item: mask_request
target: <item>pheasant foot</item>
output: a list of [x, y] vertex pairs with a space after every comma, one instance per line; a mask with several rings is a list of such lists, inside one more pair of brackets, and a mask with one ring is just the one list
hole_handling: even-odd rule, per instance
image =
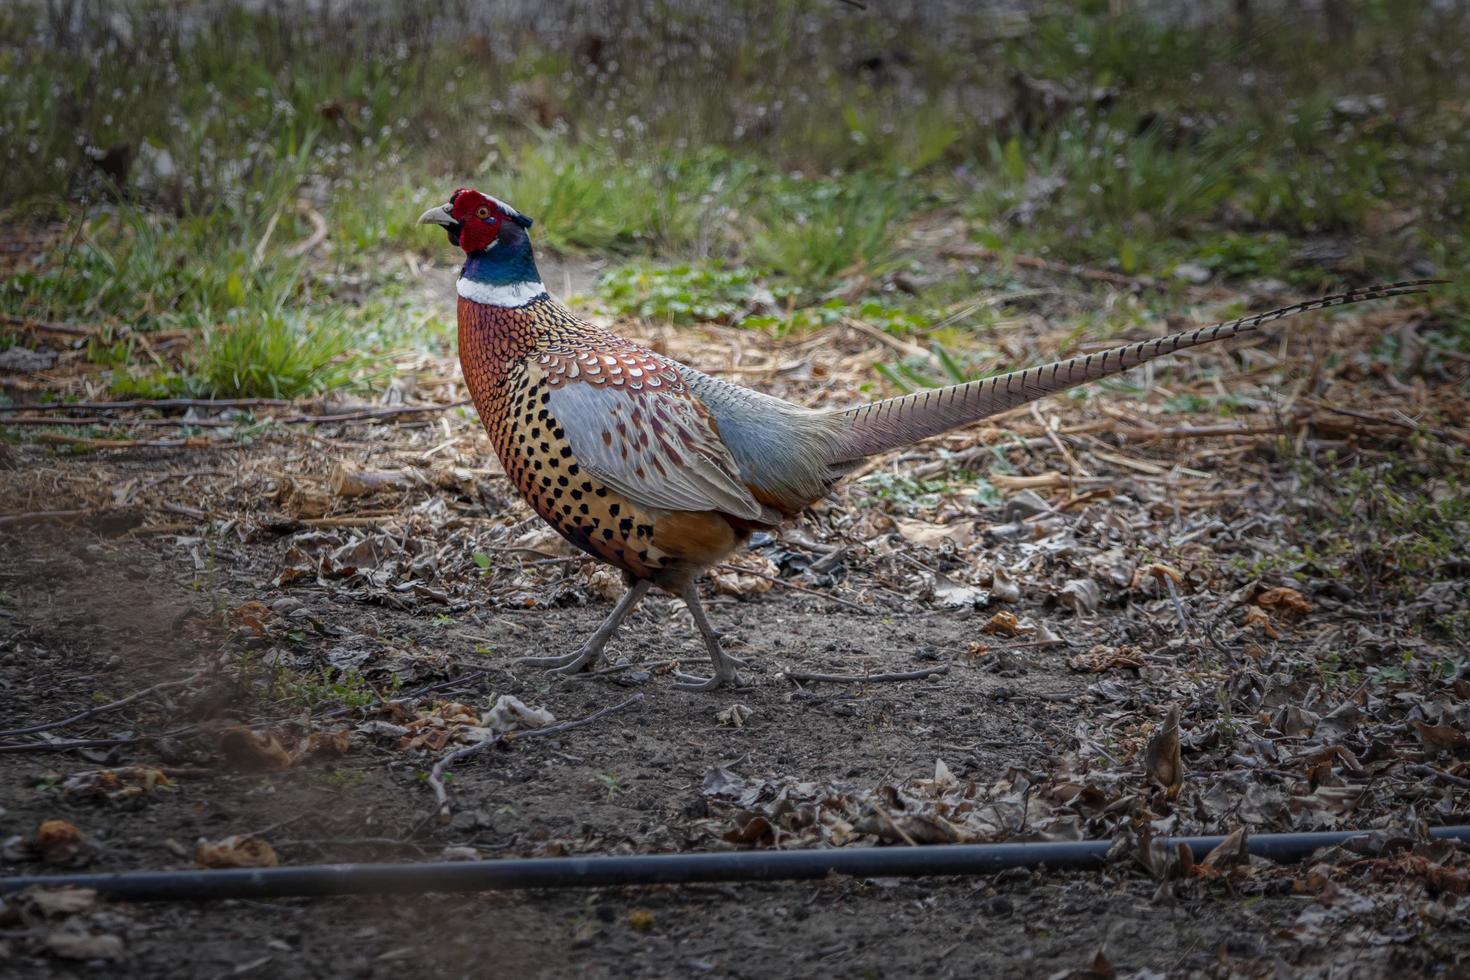
[[648, 581], [638, 581], [631, 586], [597, 630], [574, 653], [558, 656], [516, 658], [513, 664], [547, 668], [548, 672], [563, 675], [572, 675], [585, 669], [600, 658], [607, 643], [615, 633], [623, 620], [646, 594], [651, 585]]
[[708, 678], [675, 671], [677, 683], [672, 686], [676, 689], [690, 691], [705, 691], [725, 686], [744, 687], [744, 682], [736, 670], [736, 666], [744, 666], [746, 662], [724, 652], [720, 644], [719, 634], [712, 627], [699, 600], [697, 586], [691, 581], [684, 589], [682, 596], [704, 640], [714, 668], [714, 674]]

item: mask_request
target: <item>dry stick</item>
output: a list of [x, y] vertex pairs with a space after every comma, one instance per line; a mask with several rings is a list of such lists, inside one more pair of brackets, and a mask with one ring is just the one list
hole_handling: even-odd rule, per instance
[[44, 432], [37, 435], [36, 441], [40, 442], [94, 449], [163, 448], [182, 448], [201, 449], [214, 448], [227, 449], [233, 446], [200, 437], [189, 437], [181, 439], [119, 439], [113, 440], [78, 437], [55, 433]]
[[0, 754], [10, 754], [69, 751], [73, 749], [117, 746], [151, 741], [184, 733], [195, 729], [199, 726], [187, 726], [164, 733], [112, 738], [83, 739], [51, 742], [11, 743], [0, 744]]
[[186, 678], [157, 684], [115, 701], [88, 709], [62, 720], [9, 730], [0, 730], [0, 737], [8, 737], [30, 734], [69, 726], [103, 713], [117, 709], [152, 693], [189, 684], [206, 676], [202, 671]]
[[212, 399], [169, 398], [103, 402], [87, 402], [55, 403], [43, 405], [25, 404], [0, 405], [0, 412], [11, 412], [31, 410], [39, 408], [95, 411], [133, 409], [210, 408], [271, 407], [290, 407], [293, 403], [286, 399], [262, 398]]
[[1312, 399], [1303, 399], [1306, 403], [1323, 409], [1331, 413], [1370, 422], [1399, 428], [1414, 432], [1421, 432], [1433, 435], [1443, 440], [1456, 442], [1462, 445], [1470, 446], [1470, 435], [1455, 431], [1421, 425], [1415, 422], [1383, 417], [1364, 412], [1339, 407]]
[[437, 814], [441, 824], [449, 821], [450, 811], [447, 794], [442, 779], [442, 773], [447, 767], [494, 746], [533, 737], [554, 735], [587, 725], [643, 701], [644, 695], [639, 693], [618, 704], [604, 708], [583, 718], [527, 731], [501, 734], [455, 751], [443, 757], [435, 763], [427, 779], [434, 793], [438, 807]]
[[1470, 778], [1458, 776], [1427, 765], [1415, 765], [1408, 767], [1407, 772], [1413, 775], [1439, 780], [1452, 785], [1464, 787], [1470, 787]]
[[1010, 263], [1018, 267], [1035, 269], [1109, 284], [1134, 291], [1151, 290], [1169, 290], [1172, 284], [1147, 277], [1131, 276], [1083, 266], [1066, 264], [1028, 255], [1008, 254], [978, 246], [961, 245], [942, 249], [940, 254], [946, 257]]
[[27, 329], [83, 337], [97, 336], [102, 332], [102, 328], [35, 320], [12, 314], [0, 314], [0, 322]]
[[[85, 417], [14, 417], [0, 424], [12, 426], [81, 426], [86, 425], [220, 428], [237, 427], [245, 423], [234, 420], [173, 418], [147, 419], [128, 419]], [[270, 423], [285, 425], [312, 424], [331, 424], [356, 421], [387, 419], [403, 415], [428, 413], [447, 410], [469, 404], [468, 399], [451, 403], [416, 406], [399, 406], [330, 415], [300, 415], [259, 419], [249, 424]]]
[[234, 421], [210, 419], [206, 420], [171, 419], [125, 419], [94, 417], [48, 416], [25, 416], [10, 418], [0, 421], [0, 425], [17, 427], [24, 426], [119, 426], [142, 427], [186, 427], [212, 428], [234, 427], [240, 424]]
[[287, 248], [285, 253], [288, 258], [297, 258], [310, 252], [319, 246], [326, 238], [328, 234], [328, 226], [322, 215], [313, 208], [307, 206], [298, 210], [314, 228], [307, 238]]
[[875, 802], [870, 804], [877, 813], [884, 818], [893, 830], [905, 841], [908, 846], [915, 847], [919, 846], [915, 840], [898, 825], [892, 815], [882, 806]]
[[747, 574], [760, 578], [796, 591], [832, 601], [853, 609], [867, 615], [875, 615], [874, 611], [866, 606], [832, 595], [798, 585], [791, 581], [747, 568], [728, 563], [723, 563], [715, 567], [721, 570], [737, 574]]
[[96, 510], [65, 510], [30, 512], [4, 515], [0, 515], [0, 528], [38, 523], [73, 520], [94, 515]]
[[1164, 580], [1168, 589], [1179, 624], [1182, 632], [1189, 633], [1189, 621], [1183, 604], [1172, 576], [1167, 573], [1161, 576]]
[[922, 679], [947, 673], [951, 668], [947, 664], [908, 672], [859, 675], [846, 675], [789, 671], [784, 674], [787, 678], [796, 681], [844, 683], [893, 682]]
[[398, 406], [385, 408], [369, 409], [333, 415], [297, 415], [271, 420], [279, 424], [318, 424], [389, 418], [400, 415], [439, 412], [471, 404], [470, 399], [462, 399], [455, 402], [413, 406]]

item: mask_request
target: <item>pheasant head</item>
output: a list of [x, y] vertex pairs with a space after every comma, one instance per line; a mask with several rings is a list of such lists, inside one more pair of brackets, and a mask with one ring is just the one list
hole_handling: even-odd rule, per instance
[[534, 222], [507, 203], [473, 189], [462, 188], [455, 191], [447, 204], [429, 209], [417, 221], [421, 224], [436, 224], [445, 228], [450, 242], [465, 251], [466, 259], [458, 284], [459, 295], [480, 304], [503, 307], [519, 307], [545, 294], [535, 261], [528, 231]]

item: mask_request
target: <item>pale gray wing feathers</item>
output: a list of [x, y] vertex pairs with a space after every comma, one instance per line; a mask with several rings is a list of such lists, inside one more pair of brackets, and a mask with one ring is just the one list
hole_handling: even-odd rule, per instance
[[745, 519], [775, 523], [780, 516], [757, 502], [740, 479], [738, 468], [705, 414], [687, 394], [671, 392], [633, 393], [617, 388], [573, 382], [551, 390], [548, 407], [563, 429], [578, 464], [591, 475], [640, 506], [675, 511], [717, 511]]

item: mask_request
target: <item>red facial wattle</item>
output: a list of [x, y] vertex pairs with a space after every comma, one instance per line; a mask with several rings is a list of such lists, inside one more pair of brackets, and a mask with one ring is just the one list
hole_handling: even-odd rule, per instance
[[459, 245], [468, 254], [473, 254], [490, 246], [498, 236], [504, 216], [497, 204], [475, 190], [463, 189], [456, 191], [451, 199], [452, 215], [459, 224]]

